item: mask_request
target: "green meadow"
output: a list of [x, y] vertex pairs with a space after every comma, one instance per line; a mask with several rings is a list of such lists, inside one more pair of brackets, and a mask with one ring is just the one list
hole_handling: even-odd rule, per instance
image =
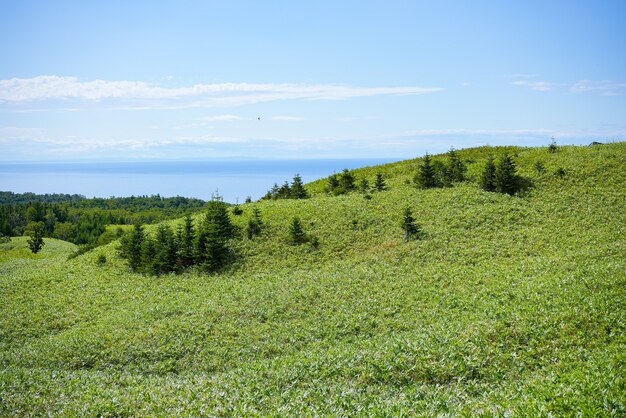
[[[193, 268], [181, 274], [154, 276], [133, 273], [118, 253], [119, 240], [68, 260], [77, 246], [47, 237], [42, 252], [32, 255], [23, 236], [0, 245], [0, 416], [538, 416], [626, 416], [626, 142], [588, 147], [562, 146], [553, 154], [546, 148], [486, 147], [457, 151], [468, 166], [469, 181], [446, 188], [420, 190], [412, 182], [421, 159], [353, 170], [354, 177], [374, 182], [377, 173], [383, 173], [388, 191], [330, 196], [324, 193], [325, 179], [306, 185], [311, 197], [303, 200], [269, 200], [240, 205], [244, 213], [230, 216], [242, 236], [231, 243], [234, 260], [218, 272], [209, 274]], [[514, 156], [519, 173], [533, 186], [515, 196], [482, 191], [477, 183], [488, 155], [500, 156], [505, 151]], [[289, 222], [298, 215], [306, 233], [317, 238], [320, 245], [291, 245], [288, 240]], [[400, 220], [407, 206], [425, 234], [418, 239], [405, 242]], [[259, 208], [265, 227], [261, 235], [248, 240], [243, 232], [254, 207]]]

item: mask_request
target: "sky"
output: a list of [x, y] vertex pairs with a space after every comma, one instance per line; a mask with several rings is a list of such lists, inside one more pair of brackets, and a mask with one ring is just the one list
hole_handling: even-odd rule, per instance
[[626, 1], [478, 1], [170, 1], [114, 1], [105, 2], [0, 0], [0, 161], [113, 161], [146, 160], [341, 158], [413, 158], [424, 154], [484, 145], [546, 146], [553, 137], [557, 144], [587, 144], [593, 141], [624, 141], [626, 135]]

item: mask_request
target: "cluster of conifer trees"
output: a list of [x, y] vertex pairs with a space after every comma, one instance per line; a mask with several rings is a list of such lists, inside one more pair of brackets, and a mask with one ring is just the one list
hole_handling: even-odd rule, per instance
[[[467, 180], [466, 175], [467, 169], [466, 165], [459, 157], [453, 148], [447, 154], [447, 163], [438, 160], [433, 161], [430, 155], [426, 154], [414, 177], [414, 182], [417, 187], [425, 189], [443, 187], [449, 187], [456, 182], [462, 182]], [[481, 174], [480, 183], [480, 187], [486, 191], [504, 193], [512, 195], [524, 188], [525, 184], [524, 179], [517, 175], [515, 163], [510, 155], [504, 154], [496, 161], [493, 156], [489, 156]]]
[[464, 162], [460, 158], [453, 148], [447, 154], [447, 162], [445, 163], [439, 160], [433, 161], [430, 155], [426, 154], [414, 177], [414, 182], [417, 187], [425, 189], [432, 188], [450, 187], [455, 182], [462, 182], [466, 180], [466, 176], [467, 168]]
[[370, 187], [369, 181], [365, 178], [361, 179], [357, 186], [357, 179], [348, 169], [344, 169], [341, 174], [333, 174], [328, 178], [328, 182], [325, 189], [327, 193], [335, 196], [352, 192], [358, 190], [363, 193], [367, 193], [371, 191], [383, 191], [387, 189], [386, 183], [381, 173], [377, 173], [376, 176], [373, 187]]
[[262, 199], [266, 200], [287, 199], [305, 199], [309, 197], [309, 195], [305, 188], [301, 177], [299, 174], [295, 174], [291, 184], [286, 180], [281, 187], [276, 182], [274, 185], [266, 194]]
[[[228, 212], [228, 205], [217, 198], [207, 203], [205, 217], [199, 224], [195, 225], [190, 215], [185, 216], [183, 224], [179, 225], [174, 232], [170, 226], [163, 224], [159, 225], [154, 236], [147, 234], [140, 223], [134, 225], [133, 229], [121, 238], [120, 255], [127, 260], [132, 271], [157, 275], [173, 272], [180, 272], [191, 266], [196, 266], [206, 271], [216, 271], [223, 267], [232, 257], [229, 242], [236, 237], [237, 233], [236, 227], [232, 224]], [[250, 239], [261, 233], [263, 226], [258, 209], [255, 208], [248, 223], [247, 234]]]
[[516, 167], [514, 161], [508, 154], [504, 154], [495, 162], [493, 156], [489, 156], [481, 176], [480, 185], [483, 190], [493, 192], [504, 193], [512, 195], [522, 189], [524, 183], [522, 178], [516, 174]]

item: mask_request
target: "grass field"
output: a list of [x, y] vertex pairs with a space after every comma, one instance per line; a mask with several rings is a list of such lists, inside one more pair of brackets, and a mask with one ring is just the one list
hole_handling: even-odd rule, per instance
[[[76, 246], [49, 238], [40, 254], [31, 255], [23, 237], [0, 245], [0, 415], [5, 416], [270, 416], [303, 415], [410, 416], [420, 415], [465, 416], [626, 416], [626, 143], [589, 147], [562, 147], [554, 154], [543, 148], [481, 148], [458, 151], [469, 164], [469, 174], [475, 181], [488, 154], [499, 155], [506, 150], [514, 155], [521, 175], [532, 181], [533, 187], [518, 197], [485, 192], [472, 181], [443, 189], [417, 190], [411, 183], [419, 159], [355, 170], [357, 178], [367, 177], [371, 184], [377, 171], [383, 173], [390, 189], [366, 199], [359, 193], [333, 197], [323, 194], [323, 180], [308, 185], [311, 199], [266, 201], [242, 205], [245, 213], [231, 218], [242, 228], [256, 205], [267, 227], [261, 237], [235, 241], [236, 261], [221, 272], [209, 275], [197, 271], [157, 277], [134, 274], [117, 255], [116, 242], [67, 261]], [[319, 247], [287, 243], [288, 224], [293, 215], [302, 218], [306, 232], [319, 238]], [[405, 243], [399, 220], [408, 205], [426, 234], [422, 239]], [[546, 168], [542, 173], [534, 169], [537, 160]]]

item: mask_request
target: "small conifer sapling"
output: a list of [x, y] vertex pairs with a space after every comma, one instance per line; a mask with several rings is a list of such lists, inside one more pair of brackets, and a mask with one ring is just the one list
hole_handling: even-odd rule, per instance
[[38, 253], [42, 248], [44, 244], [43, 238], [45, 229], [45, 223], [40, 221], [41, 222], [31, 222], [28, 227], [29, 231], [30, 237], [27, 242], [30, 249], [34, 254]]
[[289, 241], [294, 245], [302, 244], [307, 241], [307, 237], [303, 229], [301, 221], [298, 217], [294, 217], [289, 227]]
[[374, 186], [377, 191], [379, 192], [383, 191], [387, 189], [386, 183], [381, 173], [377, 173], [376, 175], [375, 186]]
[[421, 229], [419, 225], [415, 221], [413, 217], [412, 212], [409, 207], [406, 207], [404, 211], [402, 220], [401, 225], [402, 228], [405, 233], [405, 242], [407, 242], [412, 238], [419, 238], [421, 234]]

